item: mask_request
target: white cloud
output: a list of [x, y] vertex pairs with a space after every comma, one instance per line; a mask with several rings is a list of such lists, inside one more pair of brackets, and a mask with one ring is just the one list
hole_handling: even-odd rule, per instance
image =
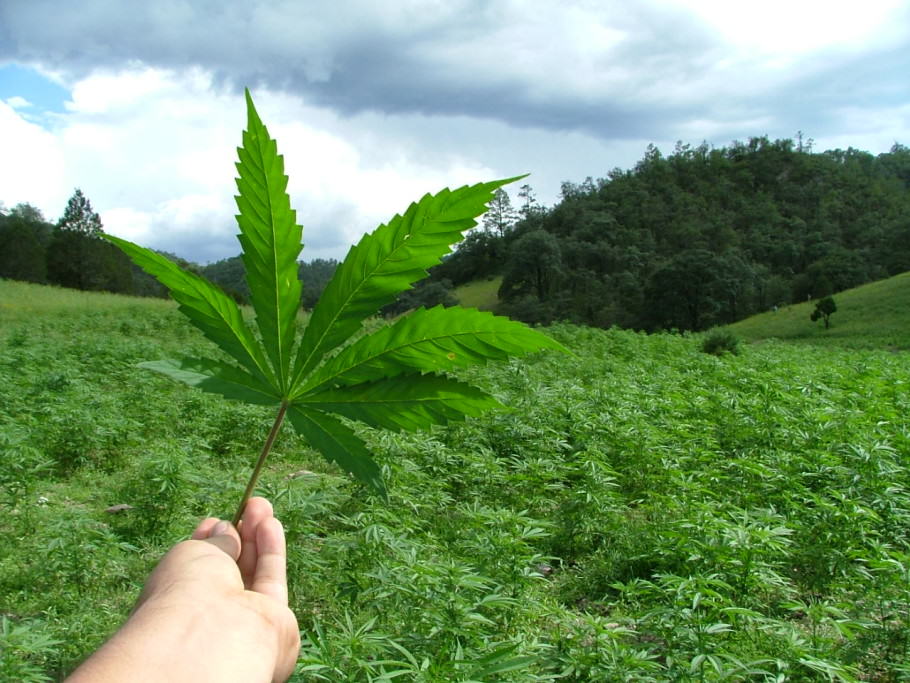
[[11, 207], [19, 203], [29, 203], [41, 210], [49, 220], [54, 220], [66, 198], [64, 175], [64, 155], [59, 142], [54, 135], [40, 126], [25, 119], [8, 103], [0, 102], [0, 195], [0, 199], [6, 206]]
[[[27, 200], [39, 206], [50, 218], [59, 214], [74, 186], [82, 187], [110, 233], [202, 262], [238, 254], [234, 205], [236, 152], [246, 120], [243, 96], [215, 86], [209, 76], [196, 69], [180, 73], [134, 65], [120, 72], [107, 70], [75, 82], [66, 113], [54, 116], [48, 131], [24, 120], [6, 104], [0, 111], [6, 149], [23, 150], [11, 156], [29, 160], [25, 173], [6, 156], [1, 163], [4, 194], [0, 198], [8, 205]], [[285, 158], [292, 204], [305, 228], [305, 241], [313, 246], [303, 258], [342, 257], [351, 243], [426, 192], [493, 177], [488, 168], [454, 156], [443, 165], [401, 152], [394, 140], [359, 133], [358, 122], [309, 105], [292, 95], [264, 91], [256, 93], [257, 108]], [[365, 142], [364, 155], [351, 140]]]
[[13, 109], [19, 109], [28, 108], [33, 105], [26, 99], [20, 96], [14, 96], [6, 99], [6, 104]]
[[[339, 6], [278, 0], [227, 0], [207, 9], [179, 0], [125, 7], [103, 0], [78, 0], [60, 5], [49, 0], [29, 0], [0, 8], [11, 42], [0, 46], [0, 57], [28, 63], [72, 93], [62, 113], [41, 113], [17, 100], [0, 103], [0, 199], [8, 205], [29, 200], [54, 218], [76, 185], [87, 193], [110, 231], [201, 261], [235, 255], [234, 160], [245, 118], [239, 86], [252, 85], [259, 111], [285, 155], [292, 203], [304, 228], [305, 257], [342, 257], [349, 244], [427, 191], [527, 172], [542, 204], [556, 202], [561, 180], [576, 182], [634, 165], [650, 141], [669, 153], [675, 141], [720, 145], [758, 135], [789, 137], [801, 129], [821, 147], [848, 145], [878, 153], [907, 138], [908, 7], [899, 0], [869, 0], [865, 3], [771, 0], [763, 3], [710, 0], [650, 0], [638, 3], [592, 0], [502, 0], [401, 1], [380, 5], [363, 0]], [[44, 21], [52, 10], [59, 21]]]

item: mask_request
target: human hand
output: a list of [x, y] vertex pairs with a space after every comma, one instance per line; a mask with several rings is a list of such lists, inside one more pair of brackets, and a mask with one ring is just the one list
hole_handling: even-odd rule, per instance
[[70, 681], [284, 681], [292, 674], [300, 646], [298, 623], [287, 605], [286, 554], [283, 530], [267, 500], [253, 497], [247, 504], [238, 530], [228, 523], [210, 517], [199, 524], [190, 539], [171, 548], [151, 574], [127, 623], [98, 651], [76, 671]]

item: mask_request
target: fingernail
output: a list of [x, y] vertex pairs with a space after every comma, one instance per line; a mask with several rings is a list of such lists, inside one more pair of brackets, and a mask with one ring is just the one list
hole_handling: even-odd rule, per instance
[[230, 523], [226, 521], [219, 521], [213, 528], [210, 536], [217, 536], [224, 535], [228, 533], [230, 529]]

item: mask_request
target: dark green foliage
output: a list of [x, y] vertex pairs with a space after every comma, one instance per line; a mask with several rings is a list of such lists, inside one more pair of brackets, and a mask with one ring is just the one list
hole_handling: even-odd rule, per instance
[[448, 307], [457, 305], [458, 301], [454, 298], [452, 281], [444, 279], [427, 279], [418, 283], [411, 289], [407, 290], [399, 295], [395, 302], [386, 306], [382, 310], [383, 315], [390, 316], [398, 315], [407, 311], [419, 308], [431, 308], [438, 305]]
[[701, 348], [702, 352], [713, 355], [721, 356], [727, 353], [734, 355], [739, 355], [740, 351], [740, 341], [738, 337], [729, 330], [723, 328], [708, 332], [702, 341]]
[[318, 301], [338, 266], [338, 262], [333, 259], [315, 259], [308, 262], [300, 262], [299, 267], [299, 277], [303, 284], [302, 306], [306, 310], [312, 310]]
[[823, 319], [826, 329], [829, 329], [830, 325], [830, 316], [837, 311], [837, 307], [833, 297], [827, 296], [817, 302], [814, 310], [810, 316], [813, 323], [820, 319]]
[[100, 239], [93, 234], [78, 230], [57, 228], [48, 246], [47, 259], [48, 281], [61, 286], [88, 291], [105, 291], [123, 293], [133, 293], [132, 267], [128, 258], [114, 246]]
[[0, 277], [39, 283], [47, 282], [46, 250], [53, 226], [44, 221], [40, 211], [28, 205], [18, 205], [12, 209], [8, 215], [0, 215]]
[[246, 271], [240, 256], [235, 256], [212, 263], [201, 267], [199, 271], [201, 275], [221, 288], [239, 303], [248, 303], [250, 299], [250, 291], [245, 277]]
[[[547, 321], [558, 311], [559, 318], [606, 327], [614, 324], [641, 329], [701, 329], [738, 320], [772, 307], [822, 296], [910, 269], [910, 195], [907, 191], [907, 151], [900, 144], [878, 157], [853, 149], [813, 153], [809, 144], [757, 137], [722, 148], [679, 144], [666, 158], [653, 145], [632, 171], [613, 170], [601, 179], [564, 184], [560, 203], [547, 210], [526, 202], [519, 222], [491, 244], [467, 243], [433, 274], [458, 284], [493, 274], [521, 272], [526, 256], [516, 245], [526, 234], [542, 230], [556, 237], [563, 271], [543, 297], [531, 287], [508, 287], [502, 291], [503, 311], [523, 311], [526, 320]], [[689, 271], [698, 279], [676, 288]]]
[[467, 234], [454, 253], [445, 257], [442, 263], [432, 270], [432, 280], [450, 280], [455, 286], [501, 273], [505, 258], [505, 240], [493, 233], [482, 230], [473, 230]]

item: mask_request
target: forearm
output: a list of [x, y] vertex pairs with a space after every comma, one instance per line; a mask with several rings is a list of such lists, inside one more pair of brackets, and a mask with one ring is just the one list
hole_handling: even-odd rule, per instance
[[[172, 683], [200, 683], [207, 681], [267, 682], [272, 680], [271, 662], [275, 661], [276, 642], [270, 643], [263, 636], [271, 632], [263, 618], [249, 619], [249, 609], [232, 607], [244, 611], [243, 619], [219, 609], [201, 605], [181, 606], [159, 605], [147, 602], [139, 608], [116, 634], [74, 672], [66, 683], [100, 683], [129, 681], [139, 683], [167, 682]], [[263, 628], [249, 628], [260, 622]]]

